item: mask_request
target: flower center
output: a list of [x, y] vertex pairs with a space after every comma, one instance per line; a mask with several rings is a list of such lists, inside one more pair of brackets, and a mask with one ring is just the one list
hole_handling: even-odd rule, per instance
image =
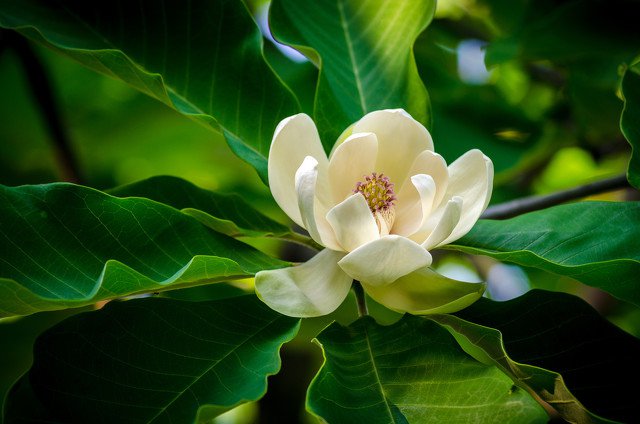
[[390, 182], [389, 178], [381, 174], [374, 173], [364, 177], [364, 181], [357, 182], [353, 193], [361, 193], [365, 199], [375, 219], [381, 235], [388, 235], [395, 219], [395, 206], [396, 197], [394, 191], [394, 184]]
[[361, 193], [364, 197], [373, 215], [377, 212], [385, 211], [394, 206], [394, 202], [396, 199], [394, 191], [394, 184], [390, 182], [389, 178], [380, 173], [381, 174], [374, 172], [368, 176], [365, 176], [364, 182], [358, 181], [352, 193]]

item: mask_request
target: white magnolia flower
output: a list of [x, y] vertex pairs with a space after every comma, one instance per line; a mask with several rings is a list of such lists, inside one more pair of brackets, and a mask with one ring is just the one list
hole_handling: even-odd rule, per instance
[[432, 262], [430, 250], [457, 240], [469, 231], [487, 206], [492, 192], [493, 168], [492, 161], [478, 150], [469, 151], [447, 167], [445, 160], [433, 150], [433, 144], [429, 131], [402, 109], [371, 112], [346, 130], [327, 159], [314, 123], [306, 114], [300, 114], [284, 119], [276, 128], [268, 157], [268, 174], [271, 191], [277, 203], [293, 221], [306, 229], [314, 240], [326, 248], [307, 262], [295, 267], [259, 272], [256, 276], [256, 290], [261, 299], [272, 308], [286, 315], [304, 317], [324, 315], [336, 309], [348, 294], [353, 280], [358, 280], [373, 299], [393, 309], [415, 313], [450, 312], [463, 308], [477, 299], [484, 289], [483, 285], [463, 283], [448, 279], [428, 269]]

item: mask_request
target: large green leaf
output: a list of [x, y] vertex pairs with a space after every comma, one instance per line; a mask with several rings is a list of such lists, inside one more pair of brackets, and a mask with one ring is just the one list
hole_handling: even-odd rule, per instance
[[573, 423], [602, 422], [610, 419], [633, 423], [638, 417], [636, 393], [628, 388], [635, 384], [634, 377], [640, 375], [640, 341], [611, 324], [581, 299], [567, 294], [535, 290], [506, 303], [483, 299], [455, 315], [442, 315], [429, 317], [448, 328], [466, 350], [478, 358], [484, 358], [508, 373], [522, 385], [531, 389], [556, 409], [565, 420]]
[[622, 131], [632, 148], [632, 153], [628, 169], [628, 181], [635, 187], [640, 189], [640, 62], [637, 62], [626, 70], [622, 84], [622, 93], [624, 97], [625, 103], [621, 118], [620, 125]]
[[485, 255], [501, 260], [541, 269], [574, 278], [584, 283], [604, 290], [621, 299], [640, 306], [640, 286], [638, 278], [640, 271], [640, 250], [638, 243], [640, 236], [640, 202], [579, 202], [545, 209], [502, 221], [480, 220], [466, 236], [447, 247], [469, 253]]
[[262, 56], [262, 36], [242, 1], [230, 0], [192, 0], [185, 2], [174, 0], [158, 2], [147, 0], [139, 2], [97, 0], [89, 2], [81, 0], [28, 0], [22, 1], [0, 0], [0, 26], [19, 30], [23, 34], [73, 58], [88, 67], [124, 81], [147, 94], [223, 133], [232, 149], [256, 168], [266, 182], [266, 158], [273, 132], [279, 120], [296, 112], [299, 107], [294, 97], [275, 75]]
[[272, 220], [259, 212], [238, 195], [218, 193], [200, 188], [180, 178], [167, 176], [153, 177], [152, 178], [117, 188], [109, 191], [112, 195], [120, 197], [144, 197], [168, 205], [196, 218], [206, 225], [217, 231], [234, 237], [241, 236], [283, 236], [291, 232], [289, 228]]
[[511, 379], [494, 366], [481, 363], [464, 352], [449, 333], [436, 323], [408, 314], [392, 326], [380, 326], [370, 317], [358, 320], [347, 328], [334, 323], [317, 337], [324, 350], [325, 363], [309, 388], [307, 403], [310, 410], [331, 424], [360, 422], [377, 423], [474, 422], [530, 423], [548, 421], [545, 412], [527, 392], [514, 386]]
[[3, 247], [0, 259], [0, 316], [29, 314], [37, 311], [68, 308], [132, 294], [196, 285], [251, 276], [261, 269], [282, 267], [285, 263], [267, 256], [245, 244], [205, 227], [195, 219], [165, 205], [143, 198], [117, 198], [89, 188], [63, 183], [57, 183], [38, 186], [0, 187], [0, 243]]
[[435, 0], [423, 0], [408, 2], [389, 2], [378, 0], [357, 1], [353, 0], [329, 0], [315, 1], [273, 0], [270, 12], [270, 21], [274, 35], [278, 40], [297, 48], [311, 58], [320, 68], [320, 76], [317, 89], [314, 115], [326, 150], [331, 148], [342, 131], [365, 114], [374, 110], [389, 108], [404, 108], [416, 119], [429, 127], [431, 117], [428, 94], [418, 74], [412, 49], [416, 37], [424, 30], [431, 20], [435, 11]]
[[[297, 334], [299, 320], [277, 314], [252, 295], [215, 301], [193, 302], [156, 298], [111, 303], [101, 310], [78, 315], [64, 321], [42, 334], [36, 342], [34, 349], [34, 363], [27, 378], [18, 383], [7, 402], [7, 418], [11, 421], [33, 422], [39, 420], [86, 423], [192, 423], [197, 414], [211, 418], [239, 404], [260, 398], [266, 392], [267, 376], [276, 373], [280, 367], [279, 348]], [[39, 400], [41, 410], [22, 407], [23, 385]]]

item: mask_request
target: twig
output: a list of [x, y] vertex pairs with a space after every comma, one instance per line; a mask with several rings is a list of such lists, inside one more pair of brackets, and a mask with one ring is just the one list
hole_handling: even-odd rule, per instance
[[625, 175], [621, 175], [615, 177], [587, 184], [581, 186], [547, 195], [525, 197], [493, 206], [486, 209], [480, 218], [487, 219], [504, 219], [513, 217], [524, 213], [542, 209], [569, 201], [582, 198], [587, 196], [615, 190], [630, 187]]
[[365, 296], [364, 291], [359, 281], [355, 280], [354, 279], [352, 287], [354, 291], [356, 297], [356, 301], [358, 309], [358, 313], [360, 317], [368, 315], [368, 310]]
[[57, 107], [51, 82], [44, 66], [26, 39], [11, 31], [4, 30], [1, 35], [6, 41], [7, 45], [15, 51], [21, 61], [27, 77], [31, 90], [40, 109], [52, 138], [61, 174], [63, 180], [80, 184], [82, 180], [75, 155], [70, 144]]

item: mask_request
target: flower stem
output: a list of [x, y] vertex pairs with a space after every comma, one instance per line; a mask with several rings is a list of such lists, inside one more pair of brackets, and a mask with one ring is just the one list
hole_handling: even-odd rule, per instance
[[482, 214], [481, 219], [503, 219], [510, 218], [525, 213], [549, 207], [591, 195], [624, 188], [630, 187], [625, 175], [622, 175], [588, 184], [546, 195], [525, 197], [490, 207]]
[[355, 280], [354, 279], [352, 287], [354, 291], [356, 297], [356, 301], [358, 309], [358, 313], [360, 317], [368, 315], [368, 310], [365, 296], [364, 291], [359, 281]]

